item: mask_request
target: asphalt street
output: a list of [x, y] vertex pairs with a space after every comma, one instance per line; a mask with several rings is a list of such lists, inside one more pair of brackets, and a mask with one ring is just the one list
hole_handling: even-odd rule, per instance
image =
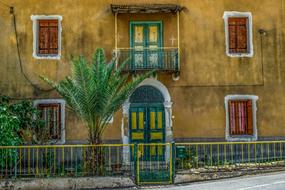
[[273, 173], [264, 175], [252, 176], [243, 176], [245, 177], [227, 179], [214, 181], [203, 182], [187, 184], [164, 187], [159, 187], [145, 188], [147, 189], [168, 190], [285, 190], [285, 172], [280, 172], [278, 173]]

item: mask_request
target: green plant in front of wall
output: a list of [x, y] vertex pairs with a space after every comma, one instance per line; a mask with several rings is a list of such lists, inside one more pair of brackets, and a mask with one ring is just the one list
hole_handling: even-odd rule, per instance
[[198, 160], [196, 155], [196, 151], [194, 147], [184, 147], [184, 146], [179, 149], [179, 146], [177, 151], [176, 149], [176, 168], [179, 169], [189, 169], [193, 168], [197, 166]]
[[84, 122], [89, 131], [89, 142], [92, 144], [100, 144], [102, 141], [102, 135], [112, 115], [119, 110], [124, 102], [141, 82], [146, 78], [152, 74], [152, 72], [139, 76], [130, 80], [127, 74], [123, 74], [122, 71], [127, 61], [118, 68], [116, 70], [116, 58], [113, 58], [110, 63], [106, 63], [104, 49], [98, 48], [95, 53], [90, 64], [83, 56], [73, 59], [72, 64], [72, 74], [59, 82], [54, 82], [44, 77], [41, 77], [59, 92], [58, 93], [66, 100], [67, 104]]
[[[38, 132], [40, 130], [42, 134], [43, 121], [39, 117], [39, 113], [31, 101], [27, 100], [13, 100], [9, 97], [4, 95], [0, 95], [0, 146], [16, 146], [21, 145], [26, 143], [35, 142], [34, 138], [35, 139], [39, 139]], [[19, 157], [18, 150], [13, 148], [0, 148], [0, 170], [4, 170], [8, 172], [13, 172], [11, 171], [16, 170], [19, 163]]]
[[[9, 110], [9, 108], [7, 104], [0, 104], [0, 146], [16, 146], [21, 144], [22, 143], [22, 139], [21, 138], [18, 134], [20, 129], [20, 122], [18, 118], [12, 113]], [[10, 148], [6, 148], [4, 149], [0, 149], [0, 163], [1, 169], [4, 167], [10, 167], [15, 166], [15, 162], [16, 162], [18, 157], [17, 150], [15, 149]]]
[[45, 131], [44, 126], [44, 122], [40, 119], [39, 112], [33, 105], [32, 101], [26, 100], [21, 100], [10, 104], [10, 109], [18, 118], [20, 122], [19, 127], [20, 125], [20, 129], [21, 135], [27, 144], [28, 141], [32, 141], [34, 145], [35, 144], [45, 144], [48, 140], [45, 135], [43, 135]]
[[[122, 106], [122, 105], [135, 89], [142, 81], [154, 72], [150, 72], [132, 79], [129, 79], [128, 74], [123, 74], [122, 71], [127, 61], [118, 68], [116, 70], [116, 58], [113, 58], [110, 63], [106, 63], [104, 50], [98, 47], [90, 64], [83, 56], [73, 59], [72, 64], [72, 74], [59, 82], [54, 82], [44, 77], [41, 78], [48, 83], [65, 99], [68, 106], [77, 116], [81, 118], [88, 129], [89, 139], [90, 144], [102, 144], [102, 135], [108, 124], [108, 122], [111, 118]], [[95, 173], [104, 173], [104, 152], [99, 148], [94, 147], [91, 151], [91, 156], [88, 161], [88, 167], [96, 169]]]
[[32, 101], [28, 100], [19, 100], [15, 101], [13, 100], [9, 97], [4, 95], [0, 95], [0, 105], [5, 106], [10, 114], [14, 116], [18, 119], [19, 125], [19, 130], [16, 132], [23, 141], [21, 142], [24, 143], [32, 142], [35, 144], [44, 144], [49, 140], [45, 137], [46, 135], [45, 134], [44, 121], [41, 120], [39, 115], [39, 111], [34, 107]]

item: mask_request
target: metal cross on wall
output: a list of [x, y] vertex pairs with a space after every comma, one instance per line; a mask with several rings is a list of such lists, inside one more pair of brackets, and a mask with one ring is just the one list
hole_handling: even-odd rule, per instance
[[169, 39], [171, 42], [172, 47], [173, 46], [175, 41], [176, 41], [176, 38], [172, 35], [170, 39]]

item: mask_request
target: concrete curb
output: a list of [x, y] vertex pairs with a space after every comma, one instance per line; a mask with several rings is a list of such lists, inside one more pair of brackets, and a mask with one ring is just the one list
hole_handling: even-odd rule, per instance
[[283, 167], [279, 167], [281, 168], [267, 168], [251, 170], [243, 170], [223, 171], [216, 171], [201, 173], [192, 173], [176, 174], [175, 180], [175, 184], [189, 183], [194, 182], [208, 181], [215, 180], [231, 178], [234, 178], [249, 175], [255, 175], [268, 173], [272, 173], [276, 172], [285, 171], [285, 168]]
[[44, 178], [22, 179], [24, 178], [18, 179], [6, 179], [0, 180], [0, 190], [68, 190], [91, 189], [114, 188], [126, 188], [136, 186], [132, 179], [127, 177], [91, 177], [69, 178], [64, 178], [58, 177], [60, 178]]

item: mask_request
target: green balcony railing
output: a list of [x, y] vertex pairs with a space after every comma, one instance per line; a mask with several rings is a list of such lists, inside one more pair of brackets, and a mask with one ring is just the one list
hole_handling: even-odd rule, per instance
[[120, 48], [122, 49], [117, 49], [115, 52], [118, 57], [118, 66], [120, 66], [125, 60], [129, 60], [128, 62], [123, 69], [124, 71], [131, 72], [143, 71], [152, 70], [162, 71], [169, 72], [179, 72], [179, 53], [178, 48]]

